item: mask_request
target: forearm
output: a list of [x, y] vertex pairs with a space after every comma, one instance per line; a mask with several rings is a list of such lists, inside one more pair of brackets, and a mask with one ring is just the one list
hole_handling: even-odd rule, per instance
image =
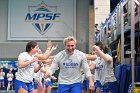
[[52, 62], [54, 60], [49, 58], [46, 60], [41, 61], [45, 64], [50, 65]]
[[37, 64], [38, 65], [34, 68], [34, 72], [37, 73], [41, 68], [41, 66]]
[[43, 67], [40, 69], [42, 73], [45, 73], [47, 70]]
[[93, 63], [89, 66], [90, 70], [95, 70], [96, 65]]
[[112, 57], [110, 55], [106, 54], [102, 51], [99, 49], [98, 48], [97, 53], [100, 58], [103, 58], [105, 62], [110, 62], [108, 63], [112, 62]]
[[46, 60], [48, 57], [49, 59], [49, 57], [53, 51], [53, 49], [47, 49], [44, 54], [39, 54], [35, 56], [40, 60]]
[[82, 60], [82, 67], [83, 71], [86, 76], [86, 77], [91, 76], [90, 68], [87, 62], [86, 58]]
[[18, 68], [24, 68], [31, 64], [32, 62], [33, 61], [28, 61], [24, 62], [20, 61], [18, 63]]
[[88, 60], [92, 60], [92, 61], [96, 60], [97, 56], [95, 55], [90, 54], [86, 54], [87, 61]]
[[94, 84], [92, 76], [90, 76], [86, 78], [89, 80], [89, 89], [93, 89], [92, 90], [94, 89]]
[[90, 81], [88, 82], [93, 82], [93, 80], [92, 76], [87, 76], [89, 77], [85, 77]]

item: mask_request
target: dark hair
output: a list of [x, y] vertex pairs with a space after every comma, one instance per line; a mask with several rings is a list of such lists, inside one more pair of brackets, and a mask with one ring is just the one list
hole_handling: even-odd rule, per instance
[[29, 41], [26, 46], [26, 52], [30, 52], [32, 48], [33, 49], [37, 44], [37, 42], [35, 41]]
[[96, 42], [95, 45], [99, 46], [99, 48], [103, 50], [104, 53], [108, 53], [109, 49], [105, 44], [99, 41], [100, 42]]

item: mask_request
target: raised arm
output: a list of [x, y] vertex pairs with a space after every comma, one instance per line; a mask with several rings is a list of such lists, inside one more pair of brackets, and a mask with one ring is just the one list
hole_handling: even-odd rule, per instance
[[20, 68], [24, 68], [33, 63], [34, 62], [38, 61], [38, 59], [39, 58], [35, 57], [30, 61], [28, 59], [25, 63], [25, 61], [21, 59], [18, 60], [18, 67]]
[[97, 55], [98, 56], [101, 58], [103, 58], [105, 61], [106, 62], [110, 63], [114, 61], [113, 60], [112, 57], [108, 54], [103, 52], [98, 46], [94, 45], [93, 48], [93, 49]]
[[35, 56], [40, 60], [46, 60], [48, 57], [49, 59], [49, 57], [54, 50], [57, 49], [57, 44], [56, 46], [52, 46], [52, 42], [50, 41], [48, 41], [47, 46], [47, 48], [44, 54], [36, 54]]

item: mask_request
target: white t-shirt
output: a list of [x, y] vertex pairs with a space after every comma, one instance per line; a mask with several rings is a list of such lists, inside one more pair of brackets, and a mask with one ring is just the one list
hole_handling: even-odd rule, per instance
[[34, 73], [35, 77], [36, 82], [37, 80], [42, 81], [43, 75], [43, 74], [40, 70], [36, 73]]
[[13, 79], [13, 74], [12, 73], [8, 73], [7, 75], [8, 79], [8, 81], [12, 81]]
[[60, 52], [54, 57], [54, 61], [53, 61], [51, 66], [49, 70], [47, 71], [50, 72], [52, 74], [53, 74], [55, 70], [59, 67], [60, 67], [60, 71], [58, 79], [58, 83], [61, 84], [71, 84], [75, 83], [80, 82], [82, 81], [81, 70], [82, 68], [83, 70], [86, 75], [86, 77], [91, 76], [92, 76], [88, 65], [85, 53], [84, 53], [80, 51], [75, 49], [73, 54], [72, 55], [68, 55], [65, 50], [64, 50]]
[[0, 72], [0, 80], [3, 80], [5, 75], [5, 72]]
[[[33, 81], [34, 73], [34, 64], [36, 63], [33, 63], [24, 68], [19, 69], [18, 67], [18, 71], [16, 75], [16, 79], [20, 81], [22, 81], [26, 83], [29, 83]], [[31, 56], [26, 52], [24, 52], [20, 54], [19, 53], [18, 60], [28, 61], [31, 61], [34, 57], [35, 56]]]
[[106, 62], [102, 59], [100, 57], [96, 57], [98, 58], [94, 61], [92, 62], [96, 65], [95, 72], [95, 79], [94, 77], [95, 81], [98, 80], [100, 81], [103, 86], [106, 82], [112, 82], [116, 81], [116, 79], [114, 75], [113, 64], [113, 62], [110, 63], [110, 64]]

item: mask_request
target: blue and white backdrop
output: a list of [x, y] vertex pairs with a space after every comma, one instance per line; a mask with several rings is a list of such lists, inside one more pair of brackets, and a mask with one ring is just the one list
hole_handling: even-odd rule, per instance
[[55, 40], [61, 40], [65, 37], [70, 36], [76, 36], [76, 0], [9, 0], [8, 3], [9, 8], [8, 9], [8, 40], [44, 40], [48, 39]]

